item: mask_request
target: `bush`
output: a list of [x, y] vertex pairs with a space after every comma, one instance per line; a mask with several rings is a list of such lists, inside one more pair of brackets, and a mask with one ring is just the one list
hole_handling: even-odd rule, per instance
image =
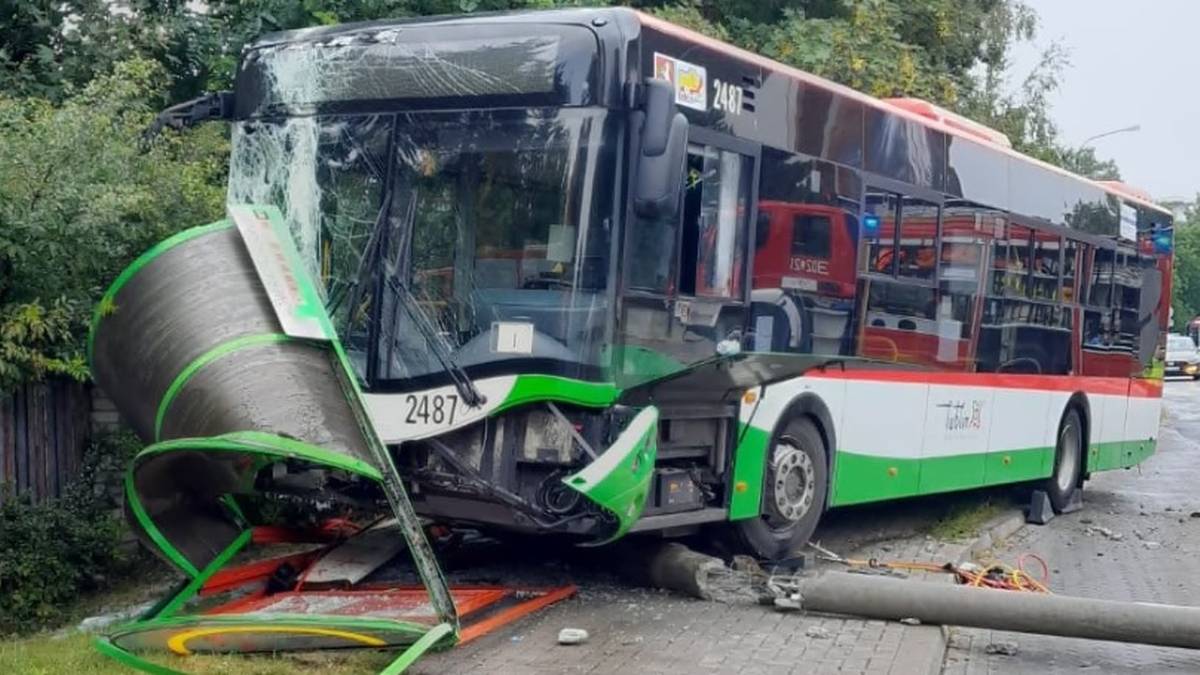
[[182, 133], [168, 131], [144, 148], [140, 136], [159, 105], [154, 95], [164, 87], [163, 69], [151, 62], [135, 60], [117, 64], [111, 74], [97, 78], [59, 103], [33, 98], [13, 98], [0, 90], [0, 258], [0, 389], [53, 372], [83, 379], [88, 374], [81, 358], [94, 305], [122, 268], [155, 243], [183, 229], [213, 221], [223, 214], [228, 145], [222, 125], [211, 125]]
[[125, 466], [138, 444], [128, 432], [99, 436], [86, 451], [80, 476], [63, 497], [35, 504], [23, 497], [6, 494], [0, 507], [0, 607], [0, 634], [30, 632], [62, 621], [70, 604], [82, 593], [105, 587], [113, 577], [127, 570], [130, 560], [122, 554], [120, 545], [124, 531], [123, 522], [113, 508], [110, 489], [103, 484], [111, 475], [97, 482], [94, 478], [103, 474], [92, 471], [87, 467]]

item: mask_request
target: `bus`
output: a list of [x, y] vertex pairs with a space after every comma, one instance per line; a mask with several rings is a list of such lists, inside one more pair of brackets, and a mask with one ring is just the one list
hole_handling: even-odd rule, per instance
[[763, 558], [778, 559], [802, 547], [828, 508], [1004, 484], [1035, 483], [1060, 510], [1093, 472], [1134, 466], [1155, 451], [1161, 402], [1164, 337], [1168, 328], [1173, 237], [1171, 215], [1131, 188], [1088, 180], [1014, 151], [1002, 134], [920, 100], [877, 99], [632, 9], [608, 8], [392, 20], [268, 34], [243, 51], [234, 91], [209, 97], [176, 115], [233, 121], [229, 202], [278, 206], [344, 343], [379, 434], [387, 444], [417, 511], [428, 519], [502, 531], [565, 536], [592, 545], [642, 531], [673, 535], [704, 531]]

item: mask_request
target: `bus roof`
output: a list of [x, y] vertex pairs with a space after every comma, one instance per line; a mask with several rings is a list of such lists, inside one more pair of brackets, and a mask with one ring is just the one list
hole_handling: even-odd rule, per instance
[[[721, 41], [646, 13], [622, 7], [585, 9], [579, 8], [527, 11], [489, 12], [466, 15], [449, 15], [380, 20], [275, 32], [262, 35], [247, 46], [248, 50], [287, 43], [335, 38], [344, 35], [424, 23], [450, 24], [467, 22], [490, 23], [530, 22], [575, 23], [586, 25], [599, 15], [627, 24], [635, 22], [676, 38], [695, 43], [813, 86], [819, 87], [867, 106], [958, 138], [969, 141], [1084, 183], [1107, 193], [1170, 216], [1172, 211], [1154, 203], [1145, 193], [1130, 186], [1116, 185], [1109, 181], [1095, 181], [1006, 147], [1000, 138], [1004, 135], [975, 121], [941, 109], [933, 104], [913, 99], [896, 99], [896, 103], [874, 97], [846, 86]], [[943, 114], [920, 114], [927, 107]]]
[[[967, 125], [952, 125], [940, 120], [913, 112], [912, 105], [900, 106], [874, 97], [849, 87], [729, 44], [642, 12], [636, 12], [642, 24], [669, 35], [700, 44], [706, 47], [747, 61], [761, 67], [812, 85], [823, 88], [881, 111], [916, 122], [921, 125], [960, 138], [985, 145], [996, 151], [1088, 184], [1110, 194], [1169, 215], [1171, 211], [1158, 205], [1129, 186], [1118, 189], [1109, 182], [1092, 180], [1022, 153], [993, 140], [989, 140], [976, 128], [962, 128]], [[977, 127], [988, 128], [972, 120]]]

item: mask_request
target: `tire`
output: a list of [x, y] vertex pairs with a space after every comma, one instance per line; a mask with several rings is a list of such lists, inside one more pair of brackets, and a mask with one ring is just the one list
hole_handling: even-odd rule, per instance
[[798, 417], [789, 421], [775, 434], [770, 445], [765, 469], [761, 512], [758, 517], [730, 522], [735, 547], [761, 559], [778, 560], [793, 556], [806, 544], [812, 535], [824, 510], [828, 488], [828, 463], [824, 439], [813, 421], [807, 417]]
[[1057, 439], [1054, 473], [1043, 483], [1042, 488], [1048, 495], [1054, 511], [1059, 514], [1067, 505], [1074, 491], [1080, 488], [1084, 443], [1082, 419], [1077, 409], [1072, 406], [1064, 415], [1059, 427]]

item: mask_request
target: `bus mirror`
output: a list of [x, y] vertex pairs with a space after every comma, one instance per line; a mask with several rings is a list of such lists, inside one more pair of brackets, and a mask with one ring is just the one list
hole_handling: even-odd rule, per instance
[[637, 215], [648, 218], [672, 218], [677, 214], [681, 198], [685, 164], [688, 122], [685, 116], [675, 110], [673, 88], [667, 83], [655, 80], [647, 83], [644, 110], [634, 115], [635, 128], [640, 130], [641, 141], [636, 170], [634, 194], [634, 210]]
[[676, 112], [674, 102], [674, 90], [671, 84], [662, 80], [652, 79], [646, 81], [643, 107], [645, 115], [642, 130], [642, 155], [661, 155], [667, 150], [671, 128]]

